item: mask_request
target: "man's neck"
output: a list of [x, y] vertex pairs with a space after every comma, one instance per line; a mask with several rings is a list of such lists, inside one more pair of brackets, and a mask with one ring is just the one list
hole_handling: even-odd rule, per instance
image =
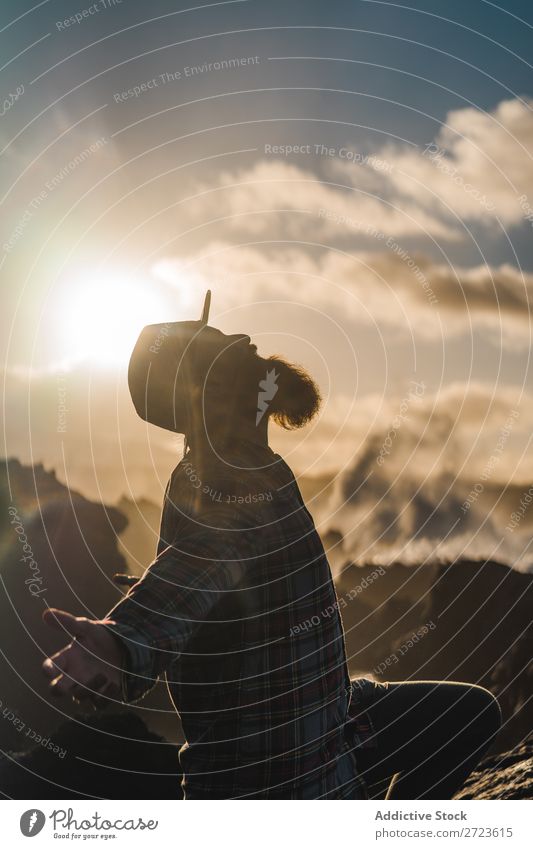
[[260, 422], [258, 427], [252, 424], [248, 426], [237, 425], [231, 432], [216, 432], [211, 435], [206, 434], [205, 429], [200, 433], [192, 434], [187, 437], [187, 445], [197, 458], [206, 463], [215, 460], [224, 461], [225, 454], [229, 452], [233, 458], [240, 453], [245, 451], [245, 445], [254, 447], [268, 449], [268, 421]]

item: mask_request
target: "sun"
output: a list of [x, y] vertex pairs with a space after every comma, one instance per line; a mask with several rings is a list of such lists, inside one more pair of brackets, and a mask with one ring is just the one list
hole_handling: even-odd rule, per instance
[[67, 357], [72, 361], [87, 361], [105, 367], [118, 367], [127, 364], [134, 345], [141, 330], [145, 325], [175, 319], [177, 303], [170, 309], [169, 299], [162, 294], [159, 285], [149, 278], [144, 279], [121, 272], [85, 273], [70, 281], [61, 311], [61, 325]]

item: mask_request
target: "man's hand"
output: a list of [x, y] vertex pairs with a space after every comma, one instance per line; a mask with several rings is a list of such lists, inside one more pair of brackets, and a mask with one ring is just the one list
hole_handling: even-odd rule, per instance
[[68, 645], [43, 663], [43, 671], [50, 680], [50, 690], [55, 695], [69, 695], [78, 700], [88, 699], [97, 707], [105, 706], [107, 699], [120, 699], [121, 670], [123, 662], [123, 652], [118, 641], [106, 627], [106, 623], [111, 624], [111, 620], [91, 620], [84, 617], [75, 617], [64, 611], [49, 609], [43, 613], [43, 620], [47, 625], [63, 631], [74, 639]]

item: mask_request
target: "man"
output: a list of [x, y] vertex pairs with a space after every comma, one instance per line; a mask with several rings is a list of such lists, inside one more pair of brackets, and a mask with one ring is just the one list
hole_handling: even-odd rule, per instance
[[[462, 782], [496, 731], [494, 699], [484, 690], [463, 685], [419, 684], [378, 685], [366, 679], [349, 682], [343, 630], [329, 566], [321, 543], [288, 465], [268, 447], [267, 431], [270, 418], [288, 429], [302, 426], [316, 415], [321, 397], [309, 374], [277, 357], [262, 359], [247, 335], [228, 336], [207, 325], [208, 300], [201, 321], [149, 326], [140, 335], [130, 361], [129, 386], [137, 412], [148, 422], [186, 435], [186, 453], [170, 478], [165, 497], [157, 556], [142, 578], [103, 620], [95, 621], [49, 609], [44, 621], [64, 629], [74, 641], [43, 665], [54, 690], [80, 699], [138, 701], [164, 674], [187, 740], [180, 753], [185, 799], [255, 798], [343, 799], [365, 798], [367, 786], [401, 772], [391, 785], [390, 798], [418, 798], [432, 792], [451, 794]], [[461, 735], [461, 758], [453, 740]]]

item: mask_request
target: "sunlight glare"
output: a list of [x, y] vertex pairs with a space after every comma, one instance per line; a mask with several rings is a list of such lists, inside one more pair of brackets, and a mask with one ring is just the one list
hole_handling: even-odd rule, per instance
[[128, 361], [139, 333], [146, 324], [179, 319], [179, 303], [172, 306], [161, 293], [158, 286], [148, 279], [142, 280], [123, 273], [98, 272], [93, 275], [87, 274], [70, 284], [70, 291], [64, 304], [62, 326], [65, 331], [67, 354], [73, 360], [88, 360], [102, 366], [113, 367], [125, 365]]

